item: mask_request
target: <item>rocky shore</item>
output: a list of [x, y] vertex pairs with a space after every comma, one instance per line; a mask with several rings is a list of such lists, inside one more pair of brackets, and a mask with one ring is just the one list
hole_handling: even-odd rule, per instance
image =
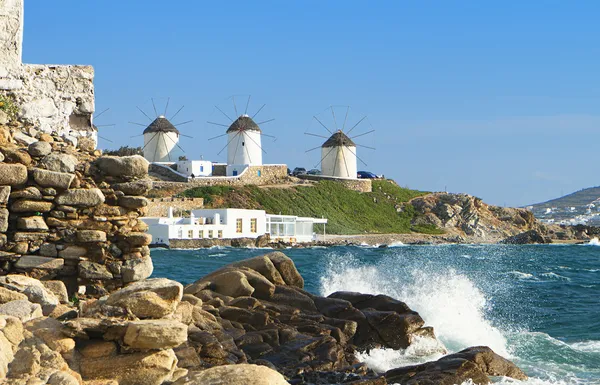
[[[473, 347], [425, 364], [394, 369], [384, 373], [376, 373], [356, 358], [356, 352], [377, 348], [405, 349], [420, 339], [436, 339], [433, 328], [405, 304], [388, 296], [341, 292], [323, 298], [303, 290], [303, 280], [292, 260], [278, 251], [226, 266], [185, 287], [177, 282], [162, 278], [139, 280], [99, 298], [70, 302], [62, 281], [44, 281], [22, 275], [0, 276], [0, 377], [4, 384], [84, 384], [91, 385], [178, 384], [385, 384], [454, 384], [471, 379], [478, 384], [488, 384], [491, 375], [525, 379], [526, 375], [512, 363], [485, 347]], [[445, 353], [443, 344], [432, 344], [438, 352]]]

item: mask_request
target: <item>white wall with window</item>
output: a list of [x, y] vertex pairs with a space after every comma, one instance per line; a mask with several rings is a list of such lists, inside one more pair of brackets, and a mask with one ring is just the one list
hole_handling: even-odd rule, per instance
[[177, 162], [177, 172], [181, 173], [189, 177], [193, 175], [195, 177], [201, 177], [212, 176], [213, 165], [211, 161], [199, 160], [181, 160]]

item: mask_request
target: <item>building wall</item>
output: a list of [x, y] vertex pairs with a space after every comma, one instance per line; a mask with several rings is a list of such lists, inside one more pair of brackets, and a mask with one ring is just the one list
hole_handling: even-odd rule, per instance
[[24, 9], [23, 0], [0, 0], [0, 45], [1, 49], [0, 62], [0, 79], [9, 77], [9, 74], [18, 75], [22, 60], [23, 22], [24, 20], [23, 15]]
[[176, 198], [170, 197], [168, 198], [149, 198], [148, 211], [147, 217], [164, 217], [168, 216], [169, 207], [173, 208], [176, 214], [182, 211], [188, 211], [203, 208], [204, 204], [204, 198]]
[[301, 175], [298, 175], [298, 178], [308, 180], [318, 181], [325, 180], [332, 181], [341, 184], [348, 189], [364, 193], [372, 192], [372, 180], [368, 179], [356, 179], [338, 178], [329, 176], [319, 175], [310, 175], [305, 174]]
[[150, 162], [174, 162], [178, 160], [173, 157], [172, 152], [179, 140], [179, 135], [175, 132], [158, 132], [150, 133], [144, 134], [144, 157]]
[[228, 156], [227, 165], [262, 165], [261, 133], [257, 131], [244, 131], [242, 132], [233, 132], [228, 134]]
[[212, 175], [212, 162], [208, 161], [200, 160], [187, 160], [183, 161], [177, 161], [177, 172], [190, 176], [193, 174], [196, 177], [204, 177]]
[[343, 178], [348, 178], [357, 179], [357, 168], [356, 147], [350, 146], [349, 147], [341, 146], [339, 147], [324, 147], [321, 149], [322, 169], [322, 174], [326, 176], [331, 176]]

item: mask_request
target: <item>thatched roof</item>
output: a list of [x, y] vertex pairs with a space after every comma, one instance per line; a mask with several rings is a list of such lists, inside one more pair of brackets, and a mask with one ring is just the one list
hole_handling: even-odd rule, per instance
[[144, 130], [143, 134], [152, 133], [163, 132], [167, 133], [168, 132], [174, 132], [180, 134], [176, 127], [172, 124], [163, 116], [159, 116]]
[[254, 131], [261, 132], [260, 127], [254, 122], [252, 118], [247, 115], [242, 115], [236, 120], [232, 123], [226, 132], [228, 133], [240, 131]]
[[324, 148], [334, 147], [349, 146], [356, 147], [356, 144], [345, 134], [341, 131], [337, 131], [321, 146]]

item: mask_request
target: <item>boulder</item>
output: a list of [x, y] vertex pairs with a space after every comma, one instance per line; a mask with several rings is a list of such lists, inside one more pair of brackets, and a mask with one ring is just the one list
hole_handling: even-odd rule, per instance
[[26, 295], [29, 301], [42, 305], [44, 307], [50, 307], [58, 305], [59, 301], [57, 297], [45, 288], [43, 284], [39, 280], [21, 275], [14, 274], [0, 277], [0, 286], [4, 287], [10, 290], [16, 291]]
[[34, 186], [29, 186], [22, 190], [17, 190], [10, 194], [10, 200], [23, 199], [38, 200], [42, 200], [42, 194], [38, 188]]
[[60, 303], [69, 303], [68, 292], [66, 286], [62, 281], [56, 280], [50, 280], [46, 281], [40, 281], [46, 289], [57, 297]]
[[47, 212], [51, 211], [54, 206], [52, 202], [41, 201], [25, 200], [18, 200], [11, 204], [11, 211], [19, 213], [24, 212]]
[[250, 364], [238, 364], [236, 365], [225, 365], [213, 367], [199, 372], [193, 372], [173, 383], [173, 385], [246, 385], [250, 384], [255, 385], [289, 385], [284, 376], [276, 371], [265, 366]]
[[10, 163], [16, 163], [28, 166], [32, 163], [32, 159], [30, 155], [23, 149], [18, 147], [0, 147], [0, 149], [5, 157], [5, 162]]
[[120, 385], [159, 385], [170, 379], [176, 368], [177, 360], [175, 353], [171, 349], [159, 351], [127, 354], [96, 358], [82, 358], [80, 365], [81, 374], [84, 380], [114, 380]]
[[134, 259], [128, 260], [124, 262], [121, 268], [121, 273], [123, 282], [127, 283], [136, 281], [140, 281], [149, 277], [150, 277], [153, 271], [153, 265], [152, 260], [150, 256], [146, 256], [138, 259]]
[[45, 270], [60, 270], [64, 265], [64, 260], [60, 258], [43, 257], [39, 256], [29, 255], [24, 255], [15, 263], [15, 268], [22, 270], [30, 270], [34, 269]]
[[118, 204], [123, 207], [130, 209], [136, 209], [146, 207], [148, 204], [148, 199], [142, 196], [121, 196], [120, 198], [119, 196]]
[[75, 177], [75, 175], [68, 173], [59, 172], [51, 171], [37, 168], [33, 168], [32, 174], [34, 179], [37, 184], [43, 187], [50, 187], [65, 190], [69, 188]]
[[41, 308], [40, 304], [32, 303], [27, 300], [16, 300], [0, 305], [0, 316], [11, 316], [17, 318], [22, 322], [26, 322], [39, 317], [43, 316], [42, 308]]
[[84, 346], [80, 351], [83, 357], [88, 358], [96, 358], [113, 356], [117, 354], [117, 348], [115, 343], [110, 341], [104, 341], [94, 340]]
[[21, 164], [14, 164], [0, 163], [0, 185], [4, 185], [15, 186], [22, 185], [26, 183], [28, 178], [27, 171], [27, 167]]
[[152, 241], [152, 235], [147, 233], [137, 232], [130, 232], [124, 239], [127, 244], [132, 247], [140, 247], [149, 245]]
[[109, 271], [105, 265], [100, 264], [88, 261], [81, 261], [78, 266], [79, 276], [86, 279], [97, 280], [108, 280], [113, 279], [113, 274]]
[[114, 156], [103, 156], [97, 159], [95, 163], [99, 170], [105, 175], [119, 177], [127, 179], [127, 178], [142, 177], [146, 176], [148, 173], [149, 162], [143, 157], [139, 155], [135, 155], [133, 156], [118, 157]]
[[16, 291], [10, 290], [0, 286], [0, 304], [4, 304], [12, 301], [19, 300], [28, 300], [27, 296], [23, 294]]
[[72, 375], [66, 372], [62, 371], [57, 371], [48, 378], [47, 385], [79, 385], [80, 381]]
[[59, 153], [51, 153], [43, 158], [40, 162], [40, 165], [44, 166], [47, 170], [66, 173], [75, 173], [75, 168], [78, 163], [78, 161], [76, 157], [72, 155]]
[[27, 150], [30, 155], [36, 157], [42, 157], [47, 155], [51, 153], [52, 151], [52, 146], [50, 143], [43, 141], [39, 141], [29, 145]]
[[84, 207], [91, 207], [96, 206], [102, 204], [105, 200], [105, 195], [99, 190], [101, 189], [94, 188], [90, 189], [73, 189], [66, 191], [58, 196], [56, 199], [56, 203], [59, 205], [75, 206]]
[[49, 230], [47, 225], [42, 216], [34, 216], [32, 217], [22, 217], [18, 218], [17, 223], [17, 228], [21, 230], [41, 231], [45, 231]]
[[77, 241], [82, 243], [99, 242], [106, 242], [107, 238], [106, 232], [98, 230], [78, 230], [76, 234]]
[[113, 184], [111, 187], [116, 191], [121, 191], [126, 195], [141, 196], [145, 195], [152, 187], [152, 182], [149, 180], [141, 180], [139, 181]]
[[78, 141], [77, 147], [82, 151], [89, 152], [93, 152], [96, 148], [96, 143], [93, 138], [84, 137], [80, 137]]
[[234, 267], [246, 267], [254, 270], [262, 275], [274, 284], [281, 285], [285, 285], [286, 283], [283, 279], [281, 275], [269, 257], [265, 255], [266, 256], [259, 256], [230, 264], [229, 266]]
[[536, 230], [531, 230], [506, 238], [499, 243], [508, 244], [545, 244], [552, 243], [552, 240], [546, 237]]
[[139, 349], [165, 349], [177, 347], [187, 341], [187, 326], [180, 322], [173, 320], [143, 320], [129, 323], [124, 338], [124, 343], [132, 348]]
[[183, 295], [183, 286], [178, 282], [163, 278], [157, 278], [132, 283], [126, 287], [111, 294], [106, 301], [107, 305], [125, 308], [133, 314], [140, 318], [161, 318], [171, 314], [175, 311]]
[[281, 276], [287, 285], [291, 286], [295, 286], [302, 289], [304, 286], [304, 280], [296, 268], [294, 262], [288, 257], [284, 254], [280, 252], [273, 252], [265, 255], [265, 257], [269, 258], [273, 264], [279, 272]]

